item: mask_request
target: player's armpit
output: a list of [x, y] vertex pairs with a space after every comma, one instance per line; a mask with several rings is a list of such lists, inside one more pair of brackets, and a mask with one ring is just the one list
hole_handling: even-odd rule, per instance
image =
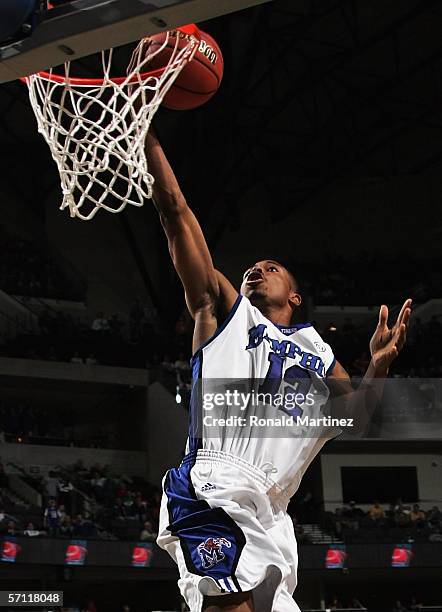
[[233, 286], [231, 282], [218, 270], [216, 270], [216, 274], [219, 288], [218, 310], [217, 308], [219, 324], [229, 314], [235, 303], [239, 295], [237, 290]]

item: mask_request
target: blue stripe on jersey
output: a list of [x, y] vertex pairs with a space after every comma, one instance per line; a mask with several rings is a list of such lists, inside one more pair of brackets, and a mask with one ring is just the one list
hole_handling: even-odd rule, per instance
[[193, 357], [191, 362], [192, 366], [192, 385], [189, 410], [189, 455], [196, 453], [199, 448], [202, 448], [202, 441], [199, 435], [200, 402], [201, 380], [202, 376], [203, 354], [204, 353], [200, 352]]
[[326, 376], [329, 376], [332, 372], [333, 369], [336, 364], [336, 358], [334, 357], [332, 362], [330, 366], [329, 367], [326, 372]]
[[[202, 376], [203, 354], [201, 348], [192, 359], [192, 389], [190, 405], [189, 452], [182, 462], [181, 467], [170, 469], [166, 476], [164, 487], [168, 500], [169, 525], [168, 530], [179, 539], [188, 571], [201, 576], [209, 576], [215, 579], [221, 579], [234, 575], [242, 551], [245, 545], [245, 537], [242, 531], [230, 516], [221, 508], [212, 509], [205, 500], [198, 499], [191, 478], [191, 471], [195, 463], [198, 449], [202, 447], [202, 441], [198, 434], [200, 380]], [[240, 302], [239, 298], [222, 326], [218, 329], [215, 335], [219, 334], [232, 318]]]

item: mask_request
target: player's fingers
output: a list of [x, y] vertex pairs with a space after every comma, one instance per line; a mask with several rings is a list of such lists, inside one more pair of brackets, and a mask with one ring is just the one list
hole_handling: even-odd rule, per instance
[[387, 348], [383, 351], [379, 357], [378, 362], [379, 365], [385, 365], [389, 366], [393, 360], [398, 356], [399, 350], [395, 344], [394, 344]]
[[401, 309], [397, 318], [396, 324], [399, 325], [403, 322], [404, 315], [408, 308], [409, 310], [413, 301], [409, 298], [410, 299], [405, 300], [404, 304], [403, 304]]
[[395, 344], [400, 351], [405, 343], [406, 337], [406, 326], [403, 322], [398, 328], [398, 329], [395, 335]]
[[382, 305], [379, 312], [379, 316], [378, 327], [382, 328], [386, 326], [388, 318], [388, 309], [386, 305]]
[[398, 347], [395, 345], [391, 348], [390, 352], [390, 356], [389, 354], [391, 360], [395, 359], [398, 355], [399, 351]]
[[402, 319], [402, 323], [408, 328], [410, 318], [411, 314], [411, 308], [406, 308], [403, 315]]

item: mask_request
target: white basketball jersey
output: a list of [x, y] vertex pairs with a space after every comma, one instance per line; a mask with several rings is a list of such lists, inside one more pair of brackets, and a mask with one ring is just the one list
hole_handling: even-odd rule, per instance
[[323, 408], [330, 394], [325, 379], [335, 362], [332, 350], [309, 323], [284, 327], [275, 325], [243, 296], [239, 296], [227, 319], [214, 335], [197, 351], [192, 360], [194, 386], [192, 395], [191, 422], [188, 451], [218, 451], [241, 459], [264, 471], [271, 469], [273, 479], [289, 498], [294, 494], [308, 466], [327, 440], [339, 434], [341, 430], [327, 426]]

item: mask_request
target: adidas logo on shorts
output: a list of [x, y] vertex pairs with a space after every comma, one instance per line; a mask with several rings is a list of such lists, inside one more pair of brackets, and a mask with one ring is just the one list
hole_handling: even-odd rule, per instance
[[216, 489], [216, 486], [213, 484], [209, 482], [208, 482], [201, 487], [201, 491], [204, 492]]

